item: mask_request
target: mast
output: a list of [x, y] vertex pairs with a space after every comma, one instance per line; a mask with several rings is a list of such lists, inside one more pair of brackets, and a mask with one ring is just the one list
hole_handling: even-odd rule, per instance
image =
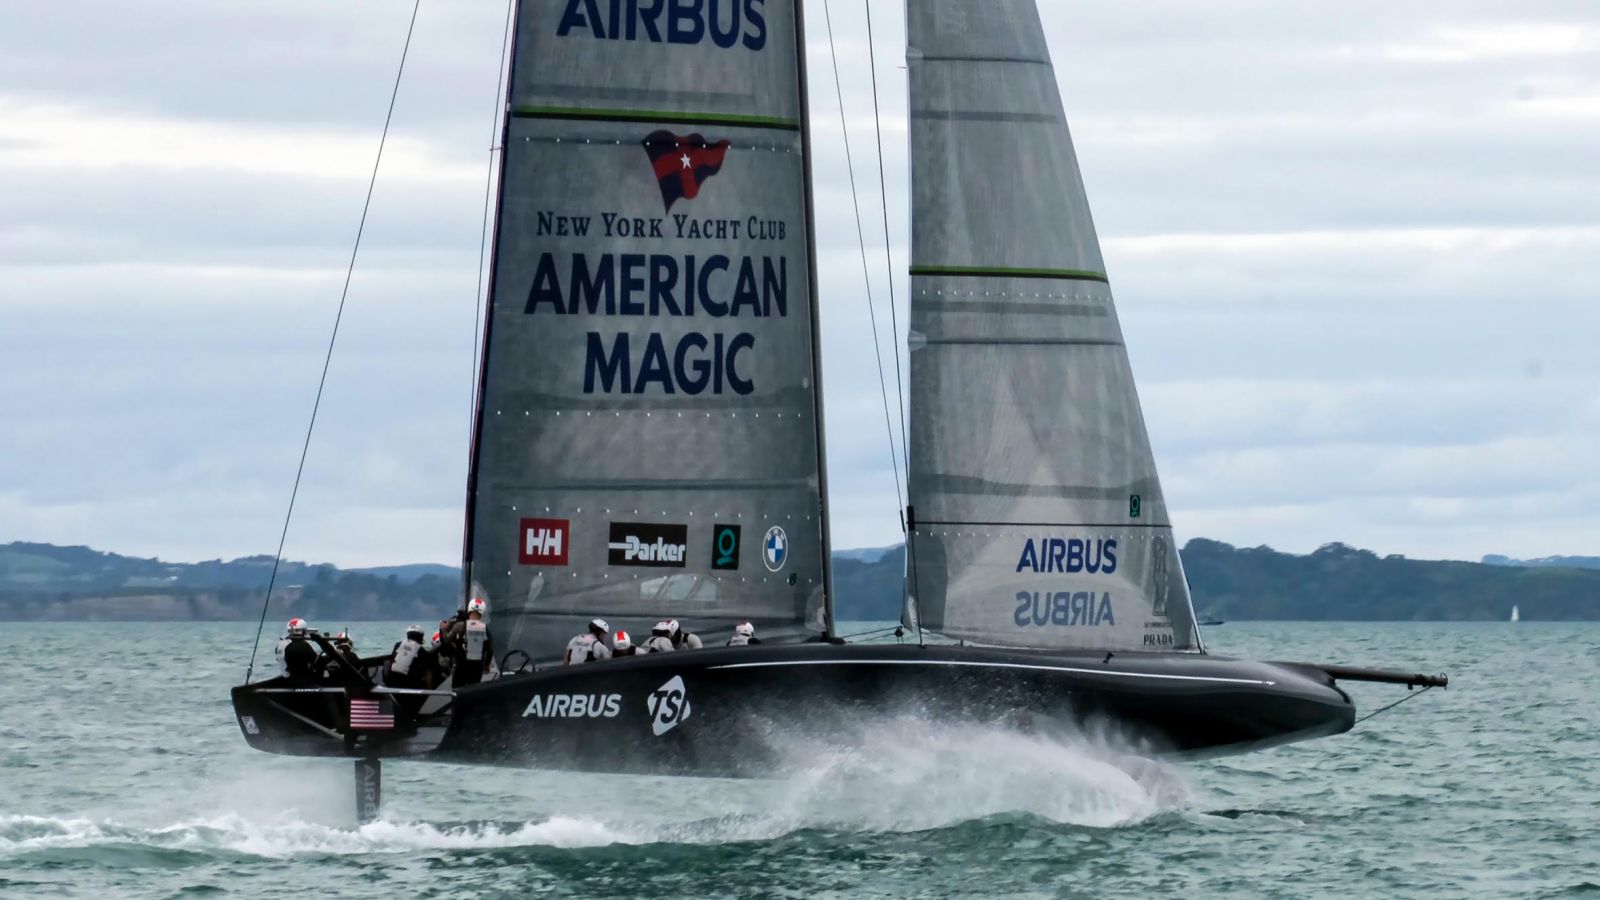
[[469, 449], [469, 466], [466, 483], [461, 574], [463, 583], [457, 611], [464, 611], [471, 597], [474, 528], [480, 443], [483, 425], [483, 400], [487, 375], [493, 317], [490, 313], [493, 307], [498, 260], [499, 232], [503, 209], [505, 174], [514, 75], [522, 0], [512, 0], [513, 6], [509, 26], [511, 30], [509, 55], [505, 59], [505, 94], [501, 105], [494, 202], [495, 211], [489, 245], [488, 277], [483, 301], [484, 319], [474, 397], [473, 423]]
[[[811, 125], [806, 54], [802, 51], [796, 54], [800, 104], [801, 146], [804, 159], [804, 197], [807, 234], [807, 263], [809, 271], [809, 291], [808, 301], [812, 326], [811, 352], [814, 388], [814, 418], [818, 452], [819, 516], [821, 527], [821, 559], [823, 596], [827, 637], [831, 638], [837, 635], [835, 617], [831, 557], [831, 536], [825, 438], [825, 410], [822, 382], [820, 306], [817, 270], [813, 179], [811, 158]], [[794, 0], [796, 35], [805, 35], [804, 0]]]

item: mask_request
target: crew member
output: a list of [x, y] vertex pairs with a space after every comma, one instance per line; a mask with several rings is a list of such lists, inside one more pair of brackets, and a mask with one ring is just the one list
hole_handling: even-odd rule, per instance
[[677, 619], [670, 619], [668, 623], [670, 631], [670, 637], [675, 649], [680, 650], [700, 649], [703, 645], [698, 635], [689, 632], [681, 627]]
[[421, 687], [428, 689], [439, 687], [447, 678], [439, 646], [439, 633], [435, 632], [432, 637], [423, 642], [412, 672]]
[[448, 628], [449, 621], [441, 622], [441, 630], [434, 632], [430, 640], [429, 648], [433, 651], [437, 663], [441, 671], [441, 684], [444, 678], [448, 678], [453, 661], [443, 635]]
[[316, 668], [320, 678], [325, 684], [342, 684], [355, 679], [355, 673], [363, 671], [360, 660], [346, 631], [341, 631], [330, 639], [331, 651], [323, 651], [317, 659]]
[[484, 618], [487, 608], [486, 602], [479, 598], [473, 598], [467, 603], [467, 617], [452, 624], [445, 639], [451, 647], [453, 683], [457, 688], [478, 683], [492, 671], [493, 651], [492, 639]]
[[385, 685], [403, 688], [415, 688], [421, 685], [421, 667], [417, 664], [424, 648], [424, 634], [421, 625], [409, 625], [406, 630], [403, 639], [395, 644], [388, 659], [384, 664], [383, 681]]
[[573, 665], [610, 658], [612, 654], [605, 641], [609, 633], [609, 625], [602, 619], [597, 618], [590, 621], [587, 632], [576, 636], [570, 640], [566, 648], [563, 661], [565, 665]]
[[627, 632], [620, 629], [614, 633], [612, 640], [613, 657], [625, 657], [637, 655], [638, 651]]
[[737, 646], [756, 645], [761, 643], [759, 639], [754, 636], [754, 626], [747, 621], [737, 625], [733, 634], [727, 642], [727, 646]]
[[676, 649], [671, 639], [671, 625], [665, 621], [656, 623], [652, 628], [651, 637], [638, 647], [640, 653], [650, 653], [669, 652]]
[[309, 639], [310, 628], [306, 620], [296, 617], [288, 621], [285, 635], [278, 643], [276, 651], [281, 676], [296, 680], [315, 680], [318, 649]]

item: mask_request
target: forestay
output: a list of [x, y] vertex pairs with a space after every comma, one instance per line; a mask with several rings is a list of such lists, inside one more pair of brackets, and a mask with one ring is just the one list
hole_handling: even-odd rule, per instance
[[912, 190], [910, 497], [916, 516], [908, 584], [924, 627], [954, 637], [1010, 646], [1166, 650], [1199, 649], [1198, 634], [1099, 247], [1037, 11], [1032, 0], [909, 0], [908, 9]]
[[498, 645], [549, 658], [593, 615], [635, 632], [668, 615], [709, 633], [748, 618], [769, 638], [827, 628], [821, 460], [800, 15], [792, 0], [710, 0], [694, 4], [643, 4], [613, 0], [523, 0], [516, 26], [489, 320], [469, 497], [467, 563], [473, 590], [489, 599]]

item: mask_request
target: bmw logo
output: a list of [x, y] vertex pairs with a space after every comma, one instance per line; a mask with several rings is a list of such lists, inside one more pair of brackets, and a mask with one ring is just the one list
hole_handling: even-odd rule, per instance
[[766, 568], [773, 573], [782, 569], [787, 559], [787, 537], [783, 527], [774, 525], [767, 531], [763, 540], [763, 560]]

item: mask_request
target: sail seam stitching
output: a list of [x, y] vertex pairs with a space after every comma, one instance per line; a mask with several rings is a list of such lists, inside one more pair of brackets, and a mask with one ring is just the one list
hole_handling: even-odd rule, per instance
[[777, 130], [797, 131], [801, 128], [798, 120], [779, 117], [713, 113], [684, 113], [667, 111], [632, 109], [593, 109], [569, 107], [529, 106], [514, 106], [511, 115], [516, 118], [582, 120], [589, 121], [644, 122], [682, 124], [705, 123]]
[[922, 265], [913, 265], [909, 272], [914, 276], [988, 277], [1028, 278], [1043, 279], [1095, 281], [1109, 284], [1108, 275], [1092, 270], [1013, 267], [982, 267]]

